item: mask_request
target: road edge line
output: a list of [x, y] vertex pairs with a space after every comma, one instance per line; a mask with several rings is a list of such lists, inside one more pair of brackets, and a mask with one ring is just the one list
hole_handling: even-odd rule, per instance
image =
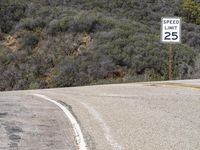
[[165, 84], [159, 84], [164, 87], [168, 87], [181, 88], [186, 88], [196, 90], [200, 90], [200, 86], [195, 86], [187, 84], [176, 84], [172, 83], [169, 83]]
[[38, 94], [31, 94], [32, 96], [36, 96], [44, 99], [55, 104], [56, 105], [63, 111], [68, 118], [71, 123], [75, 133], [76, 142], [77, 142], [79, 149], [80, 150], [88, 150], [87, 145], [84, 138], [83, 134], [81, 130], [81, 128], [78, 122], [71, 112], [64, 106], [55, 100], [51, 99], [44, 95]]

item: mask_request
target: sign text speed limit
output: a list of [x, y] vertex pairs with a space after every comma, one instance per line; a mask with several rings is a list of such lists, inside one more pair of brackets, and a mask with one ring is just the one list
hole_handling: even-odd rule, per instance
[[164, 17], [163, 19], [162, 17], [161, 26], [161, 42], [168, 43], [181, 43], [181, 18], [175, 17]]

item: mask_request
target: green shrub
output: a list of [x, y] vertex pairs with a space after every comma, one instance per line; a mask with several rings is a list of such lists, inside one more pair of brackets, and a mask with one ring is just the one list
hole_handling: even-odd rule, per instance
[[82, 15], [74, 17], [74, 18], [72, 21], [71, 19], [70, 26], [69, 30], [72, 32], [82, 32], [82, 33], [84, 32], [88, 33], [93, 31], [95, 27], [95, 26], [98, 22], [98, 18], [97, 20], [96, 16], [94, 16], [87, 14], [82, 14]]
[[61, 29], [60, 25], [59, 20], [55, 19], [53, 20], [49, 23], [49, 24], [47, 28], [47, 33], [50, 34], [54, 34], [61, 31]]
[[59, 24], [62, 31], [67, 31], [70, 25], [70, 20], [71, 22], [72, 18], [73, 17], [66, 16], [62, 17], [59, 21]]
[[36, 89], [40, 88], [40, 86], [38, 82], [34, 81], [30, 83], [29, 88], [30, 89]]
[[22, 47], [25, 48], [31, 48], [31, 49], [35, 47], [38, 43], [39, 42], [39, 38], [35, 35], [33, 33], [29, 33], [27, 34], [21, 39]]
[[39, 17], [35, 19], [31, 18], [28, 18], [22, 19], [19, 25], [17, 25], [21, 28], [33, 31], [34, 29], [39, 28], [44, 28], [46, 26], [46, 22], [41, 18]]
[[0, 4], [0, 31], [5, 32], [3, 33], [7, 33], [11, 31], [12, 29], [24, 15], [26, 6], [25, 5], [15, 4], [10, 5], [6, 3], [4, 3], [5, 5], [1, 4], [3, 5]]
[[200, 24], [200, 4], [198, 3], [194, 0], [183, 0], [182, 7], [184, 14], [185, 17], [187, 21], [193, 23]]
[[0, 48], [0, 65], [1, 63], [0, 67], [4, 67], [2, 66], [7, 65], [13, 62], [14, 59], [15, 61], [15, 57], [13, 53], [8, 49], [1, 47]]
[[64, 63], [66, 64], [61, 64], [59, 67], [59, 72], [53, 76], [53, 78], [51, 82], [51, 85], [53, 85], [53, 87], [61, 87], [72, 86], [76, 84], [75, 79], [76, 81], [76, 76], [77, 70], [76, 66], [72, 63]]

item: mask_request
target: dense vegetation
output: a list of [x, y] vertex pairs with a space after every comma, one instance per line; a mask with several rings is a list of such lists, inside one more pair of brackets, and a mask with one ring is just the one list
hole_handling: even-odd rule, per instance
[[200, 50], [200, 5], [194, 0], [134, 0], [53, 0], [0, 0], [0, 90], [30, 89], [41, 88], [75, 86], [92, 84], [158, 80], [167, 80], [168, 45], [160, 43], [160, 19], [164, 16], [179, 16], [183, 17], [183, 33], [182, 44], [173, 45], [174, 60], [173, 67], [173, 71], [174, 79], [195, 78], [200, 77], [200, 58], [199, 54]]

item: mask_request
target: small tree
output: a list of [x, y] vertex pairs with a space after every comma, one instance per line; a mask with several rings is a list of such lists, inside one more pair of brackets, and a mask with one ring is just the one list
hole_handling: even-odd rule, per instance
[[184, 14], [185, 15], [188, 22], [194, 23], [199, 25], [200, 23], [200, 3], [197, 2], [197, 0], [183, 0], [182, 6]]

